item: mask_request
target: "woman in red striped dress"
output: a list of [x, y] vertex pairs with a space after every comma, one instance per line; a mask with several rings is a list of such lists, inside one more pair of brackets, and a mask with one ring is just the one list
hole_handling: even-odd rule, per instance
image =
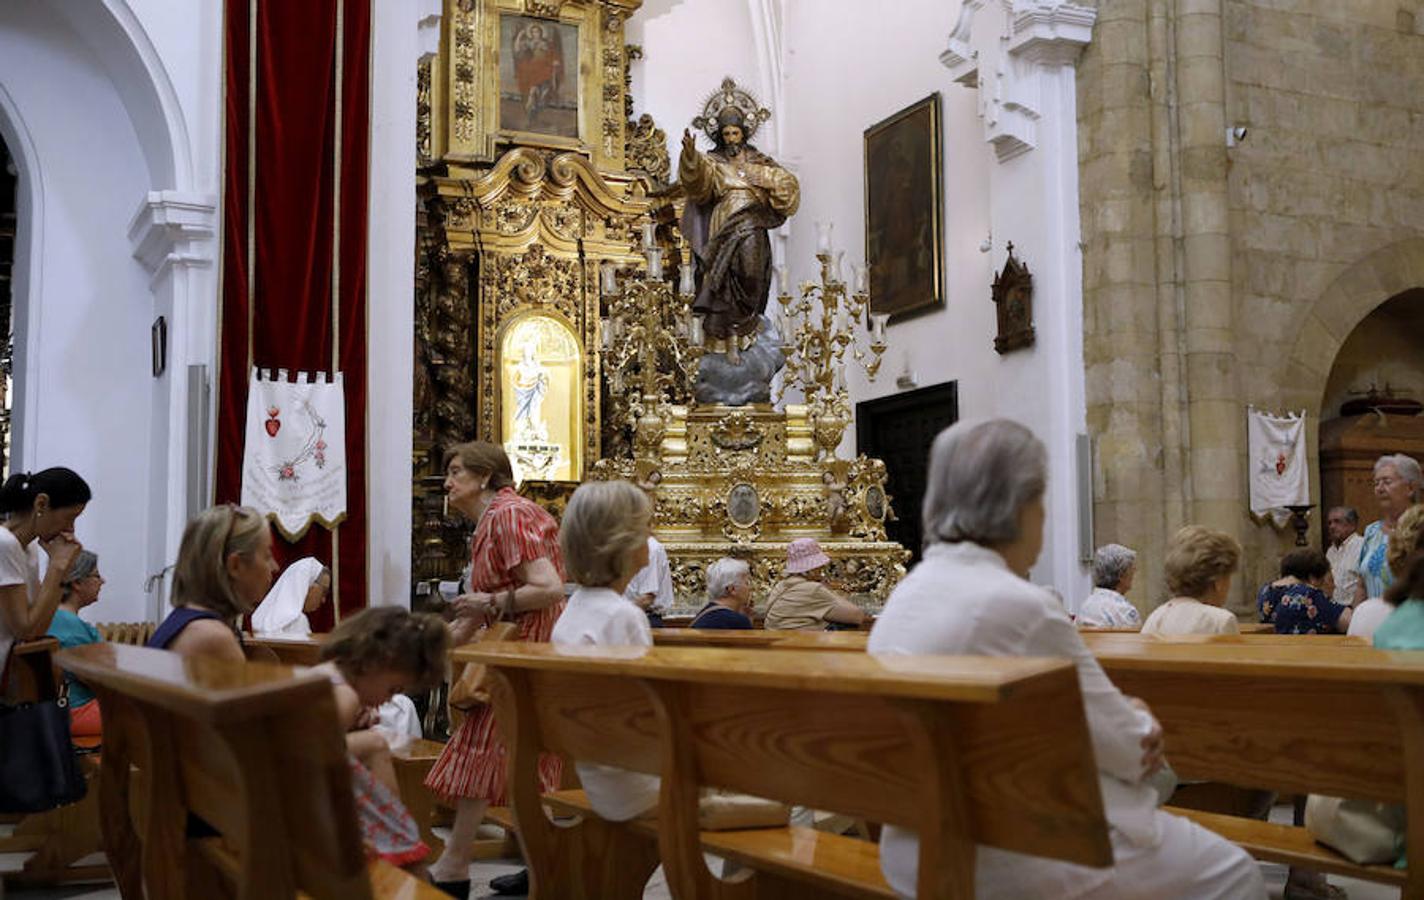
[[[482, 440], [457, 445], [445, 454], [445, 485], [449, 506], [478, 523], [472, 539], [469, 591], [453, 601], [457, 616], [451, 627], [455, 645], [469, 642], [481, 626], [502, 617], [518, 622], [518, 640], [546, 642], [564, 605], [563, 567], [556, 521], [544, 509], [514, 492], [512, 469], [503, 448]], [[436, 883], [467, 883], [472, 846], [488, 805], [506, 805], [507, 760], [504, 745], [498, 733], [491, 705], [476, 707], [454, 734], [425, 781], [430, 789], [453, 800], [457, 813], [442, 856], [429, 870]], [[557, 789], [562, 761], [550, 755], [539, 766], [543, 790]]]

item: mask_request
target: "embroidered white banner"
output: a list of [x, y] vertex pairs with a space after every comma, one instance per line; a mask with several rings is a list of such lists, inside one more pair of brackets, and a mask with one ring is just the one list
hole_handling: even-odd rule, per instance
[[252, 506], [275, 521], [280, 531], [290, 540], [297, 540], [314, 521], [330, 529], [343, 519], [347, 510], [343, 375], [339, 373], [328, 383], [325, 373], [318, 373], [312, 381], [304, 371], [289, 383], [285, 369], [267, 379], [255, 368], [250, 379], [241, 492], [241, 504]]
[[1305, 412], [1281, 417], [1248, 407], [1248, 434], [1250, 477], [1250, 511], [1258, 517], [1272, 516], [1278, 527], [1283, 527], [1291, 513], [1284, 507], [1310, 504], [1308, 471], [1306, 461]]

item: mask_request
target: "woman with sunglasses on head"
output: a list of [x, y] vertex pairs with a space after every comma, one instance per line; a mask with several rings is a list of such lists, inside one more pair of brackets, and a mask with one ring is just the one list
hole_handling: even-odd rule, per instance
[[235, 621], [260, 603], [270, 588], [277, 566], [272, 554], [272, 537], [265, 518], [254, 509], [228, 504], [210, 508], [188, 523], [181, 540], [170, 602], [174, 609], [159, 626], [146, 646], [193, 656], [207, 656], [238, 661], [246, 659]]
[[[17, 472], [0, 485], [0, 512], [6, 517], [0, 531], [0, 672], [4, 669], [10, 648], [16, 640], [36, 639], [47, 632], [63, 597], [63, 580], [81, 547], [73, 537], [74, 522], [92, 496], [88, 484], [77, 474], [68, 468], [52, 467], [31, 475]], [[40, 577], [40, 547], [48, 556], [48, 570]]]

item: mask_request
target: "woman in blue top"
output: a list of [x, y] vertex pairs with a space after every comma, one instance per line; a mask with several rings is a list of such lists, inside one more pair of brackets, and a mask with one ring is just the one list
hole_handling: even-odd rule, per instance
[[228, 504], [207, 509], [188, 524], [181, 540], [170, 602], [174, 609], [155, 631], [147, 646], [193, 656], [208, 656], [235, 661], [246, 660], [235, 620], [253, 610], [267, 594], [278, 566], [272, 555], [270, 530], [264, 517], [254, 509]]
[[1344, 633], [1348, 628], [1352, 612], [1350, 608], [1333, 602], [1330, 598], [1333, 588], [1333, 578], [1330, 565], [1324, 554], [1315, 549], [1298, 549], [1286, 554], [1281, 561], [1279, 579], [1262, 587], [1256, 596], [1262, 623], [1274, 624], [1277, 634], [1309, 634]]
[[1356, 567], [1361, 579], [1356, 591], [1355, 606], [1370, 598], [1382, 597], [1394, 579], [1386, 559], [1390, 536], [1400, 516], [1412, 505], [1424, 499], [1424, 473], [1416, 460], [1404, 454], [1381, 456], [1375, 463], [1373, 487], [1382, 517], [1366, 527], [1359, 557]]
[[710, 601], [696, 614], [689, 627], [699, 629], [728, 629], [745, 630], [754, 628], [749, 616], [751, 588], [749, 567], [746, 561], [725, 557], [713, 563], [707, 570], [707, 595]]
[[[1424, 650], [1424, 506], [1415, 506], [1401, 516], [1396, 533], [1397, 539], [1392, 541], [1389, 554], [1391, 567], [1397, 577], [1385, 595], [1383, 600], [1395, 609], [1374, 633], [1375, 647], [1392, 650]], [[1402, 545], [1400, 539], [1408, 540], [1408, 544]]]
[[[86, 550], [80, 550], [63, 579], [61, 600], [47, 633], [58, 640], [63, 649], [101, 642], [101, 636], [94, 626], [80, 618], [79, 612], [98, 600], [104, 580], [98, 570], [96, 553]], [[99, 737], [102, 733], [99, 705], [89, 688], [66, 672], [72, 737]]]

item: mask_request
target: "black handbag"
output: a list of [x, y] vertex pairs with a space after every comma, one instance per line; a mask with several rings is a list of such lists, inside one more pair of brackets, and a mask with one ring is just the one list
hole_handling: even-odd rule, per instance
[[0, 813], [31, 813], [45, 811], [81, 800], [86, 794], [86, 781], [79, 768], [71, 739], [66, 687], [55, 692], [52, 679], [42, 682], [41, 699], [15, 704], [0, 703]]

